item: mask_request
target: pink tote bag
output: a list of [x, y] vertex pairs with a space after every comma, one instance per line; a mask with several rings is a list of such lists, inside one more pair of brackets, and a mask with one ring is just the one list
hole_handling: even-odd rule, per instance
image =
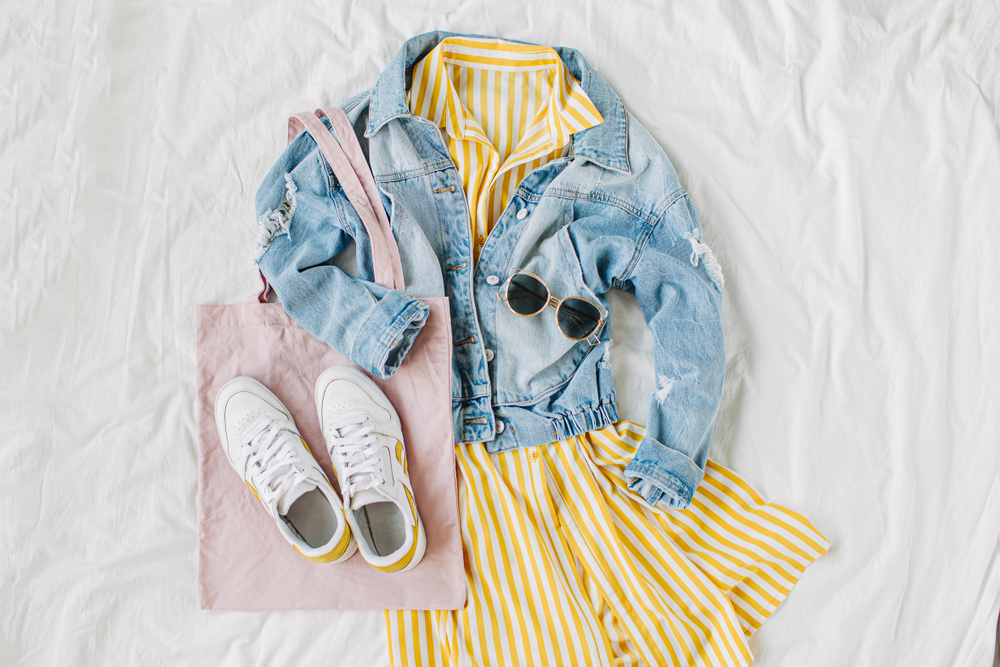
[[[466, 588], [459, 518], [450, 389], [452, 336], [447, 298], [422, 299], [431, 313], [398, 371], [387, 381], [370, 376], [392, 402], [401, 418], [415, 502], [426, 529], [427, 547], [421, 563], [409, 572], [381, 573], [369, 566], [358, 553], [342, 564], [316, 564], [302, 557], [281, 537], [276, 526], [228, 462], [220, 442], [214, 417], [216, 392], [231, 378], [247, 374], [272, 390], [289, 409], [304, 439], [333, 484], [337, 484], [323, 439], [313, 397], [315, 380], [329, 366], [354, 364], [298, 326], [278, 303], [266, 303], [267, 283], [262, 292], [243, 304], [197, 306], [197, 413], [199, 429], [198, 480], [199, 557], [198, 562], [199, 604], [206, 609], [245, 610], [321, 609], [386, 609], [409, 610], [458, 609], [465, 604]], [[289, 141], [303, 129], [313, 136], [365, 225], [372, 242], [376, 282], [390, 289], [404, 287], [398, 249], [372, 176], [347, 117], [340, 108], [324, 108], [312, 113], [297, 114], [289, 120]], [[329, 116], [337, 139], [316, 116]]]

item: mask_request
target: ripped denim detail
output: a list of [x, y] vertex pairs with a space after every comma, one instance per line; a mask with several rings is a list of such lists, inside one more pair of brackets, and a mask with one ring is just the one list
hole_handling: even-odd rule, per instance
[[270, 209], [260, 216], [257, 222], [256, 249], [254, 261], [258, 263], [268, 247], [275, 237], [284, 233], [291, 242], [289, 226], [296, 207], [295, 196], [297, 189], [290, 174], [286, 173], [285, 178], [286, 194], [280, 206], [276, 209]]
[[653, 396], [658, 403], [662, 405], [666, 400], [673, 388], [675, 380], [664, 375], [659, 375], [658, 380], [659, 389], [653, 393]]
[[598, 367], [611, 371], [610, 355], [611, 357], [610, 350], [612, 345], [612, 341], [610, 338], [605, 345], [605, 350], [603, 355], [601, 359], [598, 363]]
[[719, 263], [708, 245], [700, 241], [692, 231], [683, 237], [688, 240], [692, 247], [692, 254], [690, 260], [693, 266], [698, 266], [700, 260], [704, 262], [705, 268], [709, 276], [719, 291], [724, 291], [724, 278], [721, 267]]

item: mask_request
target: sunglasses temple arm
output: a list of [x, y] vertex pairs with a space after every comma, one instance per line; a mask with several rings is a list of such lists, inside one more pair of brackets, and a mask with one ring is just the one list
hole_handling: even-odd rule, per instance
[[587, 341], [590, 345], [592, 347], [600, 344], [600, 339], [599, 337], [607, 321], [603, 316], [597, 328], [591, 335], [587, 337]]

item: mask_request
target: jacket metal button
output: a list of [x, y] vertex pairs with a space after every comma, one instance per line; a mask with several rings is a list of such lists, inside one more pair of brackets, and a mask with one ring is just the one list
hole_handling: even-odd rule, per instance
[[493, 360], [495, 356], [494, 352], [490, 349], [486, 349], [485, 354], [487, 361], [491, 361]]
[[486, 278], [487, 283], [490, 285], [495, 285], [499, 283], [499, 277], [495, 275], [491, 275]]
[[496, 431], [498, 434], [503, 433], [505, 429], [505, 424], [501, 421], [497, 421], [496, 424]]
[[517, 212], [516, 217], [517, 219], [521, 220], [525, 219], [528, 215], [528, 213], [527, 209], [523, 208]]

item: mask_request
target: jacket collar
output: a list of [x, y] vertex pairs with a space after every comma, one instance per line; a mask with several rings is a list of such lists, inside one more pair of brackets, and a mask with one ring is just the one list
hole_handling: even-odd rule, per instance
[[[602, 123], [574, 135], [572, 154], [584, 158], [609, 169], [627, 173], [631, 172], [627, 152], [627, 115], [620, 99], [598, 73], [593, 70], [577, 50], [564, 47], [554, 47], [570, 72], [578, 81], [604, 119]], [[364, 135], [369, 138], [392, 119], [412, 116], [408, 106], [407, 97], [413, 65], [444, 39], [452, 36], [487, 37], [482, 35], [466, 35], [443, 31], [423, 33], [408, 40], [380, 76], [371, 94], [368, 125]], [[525, 44], [516, 40], [506, 40]]]

